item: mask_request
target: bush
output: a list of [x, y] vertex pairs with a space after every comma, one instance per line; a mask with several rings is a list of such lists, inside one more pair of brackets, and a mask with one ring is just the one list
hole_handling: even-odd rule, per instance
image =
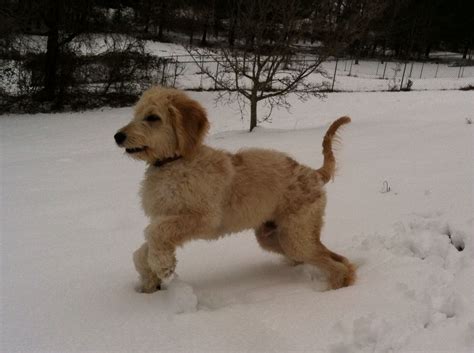
[[474, 85], [470, 84], [466, 86], [460, 88], [460, 90], [468, 91], [469, 90], [474, 90]]
[[153, 56], [144, 52], [143, 47], [131, 41], [128, 45], [117, 45], [118, 41], [114, 39], [108, 49], [99, 54], [79, 55], [82, 51], [69, 48], [61, 53], [58, 67], [56, 100], [52, 102], [45, 102], [42, 96], [42, 92], [45, 76], [44, 70], [46, 57], [45, 53], [32, 53], [17, 57], [0, 59], [0, 71], [5, 89], [0, 90], [0, 104], [1, 112], [45, 112], [57, 110], [81, 110], [106, 105], [118, 106], [131, 104], [135, 101], [139, 93], [153, 84], [174, 85], [177, 76], [183, 71], [176, 60]]
[[401, 89], [403, 90], [401, 91], [411, 91], [412, 87], [414, 82], [412, 80], [408, 79], [405, 87]]

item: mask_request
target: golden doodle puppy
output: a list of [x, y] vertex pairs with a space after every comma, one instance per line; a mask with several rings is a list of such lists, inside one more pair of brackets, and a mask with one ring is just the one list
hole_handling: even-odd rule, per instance
[[175, 249], [193, 239], [215, 239], [224, 235], [248, 229], [254, 229], [259, 244], [266, 250], [281, 254], [293, 262], [316, 265], [327, 273], [330, 286], [334, 289], [350, 285], [355, 281], [355, 269], [346, 258], [327, 249], [320, 241], [326, 198], [323, 186], [334, 176], [335, 160], [332, 150], [332, 141], [339, 126], [351, 122], [349, 117], [341, 117], [331, 125], [324, 138], [323, 145], [324, 162], [321, 168], [315, 170], [298, 163], [286, 154], [272, 150], [258, 149], [246, 149], [234, 154], [204, 145], [203, 141], [209, 126], [204, 108], [179, 90], [154, 87], [144, 92], [136, 106], [133, 120], [114, 135], [116, 143], [134, 158], [147, 162], [148, 166], [141, 187], [142, 207], [151, 221], [145, 230], [145, 242], [133, 255], [134, 264], [141, 278], [141, 291], [149, 293], [160, 289], [161, 282], [173, 274], [176, 264]]

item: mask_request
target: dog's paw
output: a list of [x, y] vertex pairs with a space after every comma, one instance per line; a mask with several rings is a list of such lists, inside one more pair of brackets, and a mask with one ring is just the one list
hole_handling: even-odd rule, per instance
[[136, 287], [136, 291], [139, 293], [146, 293], [148, 294], [153, 293], [157, 291], [161, 290], [161, 285], [159, 284], [153, 287], [141, 285], [139, 285]]
[[155, 276], [153, 278], [141, 279], [140, 283], [135, 288], [138, 293], [153, 293], [159, 290], [161, 290], [162, 285], [161, 284], [161, 280]]
[[168, 279], [173, 275], [175, 270], [175, 266], [171, 266], [173, 267], [163, 268], [162, 268], [158, 275], [160, 275], [158, 276], [164, 280]]
[[353, 265], [348, 262], [346, 266], [345, 264], [346, 269], [343, 271], [336, 273], [331, 274], [329, 277], [329, 281], [331, 289], [338, 289], [344, 287], [350, 286], [354, 283], [356, 279], [356, 275], [355, 268]]
[[148, 263], [152, 271], [162, 280], [169, 278], [174, 272], [176, 267], [176, 260], [174, 256], [160, 256], [160, 257], [149, 254], [148, 257]]

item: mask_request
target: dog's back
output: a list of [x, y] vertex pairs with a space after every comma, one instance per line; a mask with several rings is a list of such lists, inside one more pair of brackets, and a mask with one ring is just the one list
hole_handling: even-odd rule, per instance
[[326, 203], [325, 191], [323, 187], [335, 174], [335, 159], [332, 149], [332, 142], [339, 127], [350, 122], [350, 118], [342, 117], [333, 122], [327, 131], [323, 140], [323, 149], [324, 161], [322, 167], [316, 170], [304, 165], [300, 164], [284, 153], [273, 150], [260, 149], [256, 148], [242, 150], [230, 156], [235, 173], [229, 187], [225, 202], [222, 226], [222, 231], [226, 233], [240, 231], [244, 229], [257, 228], [262, 224], [262, 220], [271, 220], [279, 217], [281, 213], [295, 211], [303, 204], [319, 202], [323, 208]]

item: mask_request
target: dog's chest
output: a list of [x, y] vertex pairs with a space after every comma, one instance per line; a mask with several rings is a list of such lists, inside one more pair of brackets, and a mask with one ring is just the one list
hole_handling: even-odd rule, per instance
[[180, 212], [186, 203], [184, 202], [185, 194], [182, 186], [186, 184], [185, 176], [179, 174], [167, 175], [170, 173], [157, 173], [155, 174], [146, 174], [141, 186], [141, 190], [142, 206], [147, 216], [154, 216], [171, 214], [175, 214]]
[[160, 175], [145, 175], [145, 178], [142, 183], [140, 193], [142, 200], [142, 206], [147, 216], [151, 216], [170, 213], [174, 208], [175, 212], [180, 203], [179, 189], [177, 184], [175, 178], [167, 178]]

